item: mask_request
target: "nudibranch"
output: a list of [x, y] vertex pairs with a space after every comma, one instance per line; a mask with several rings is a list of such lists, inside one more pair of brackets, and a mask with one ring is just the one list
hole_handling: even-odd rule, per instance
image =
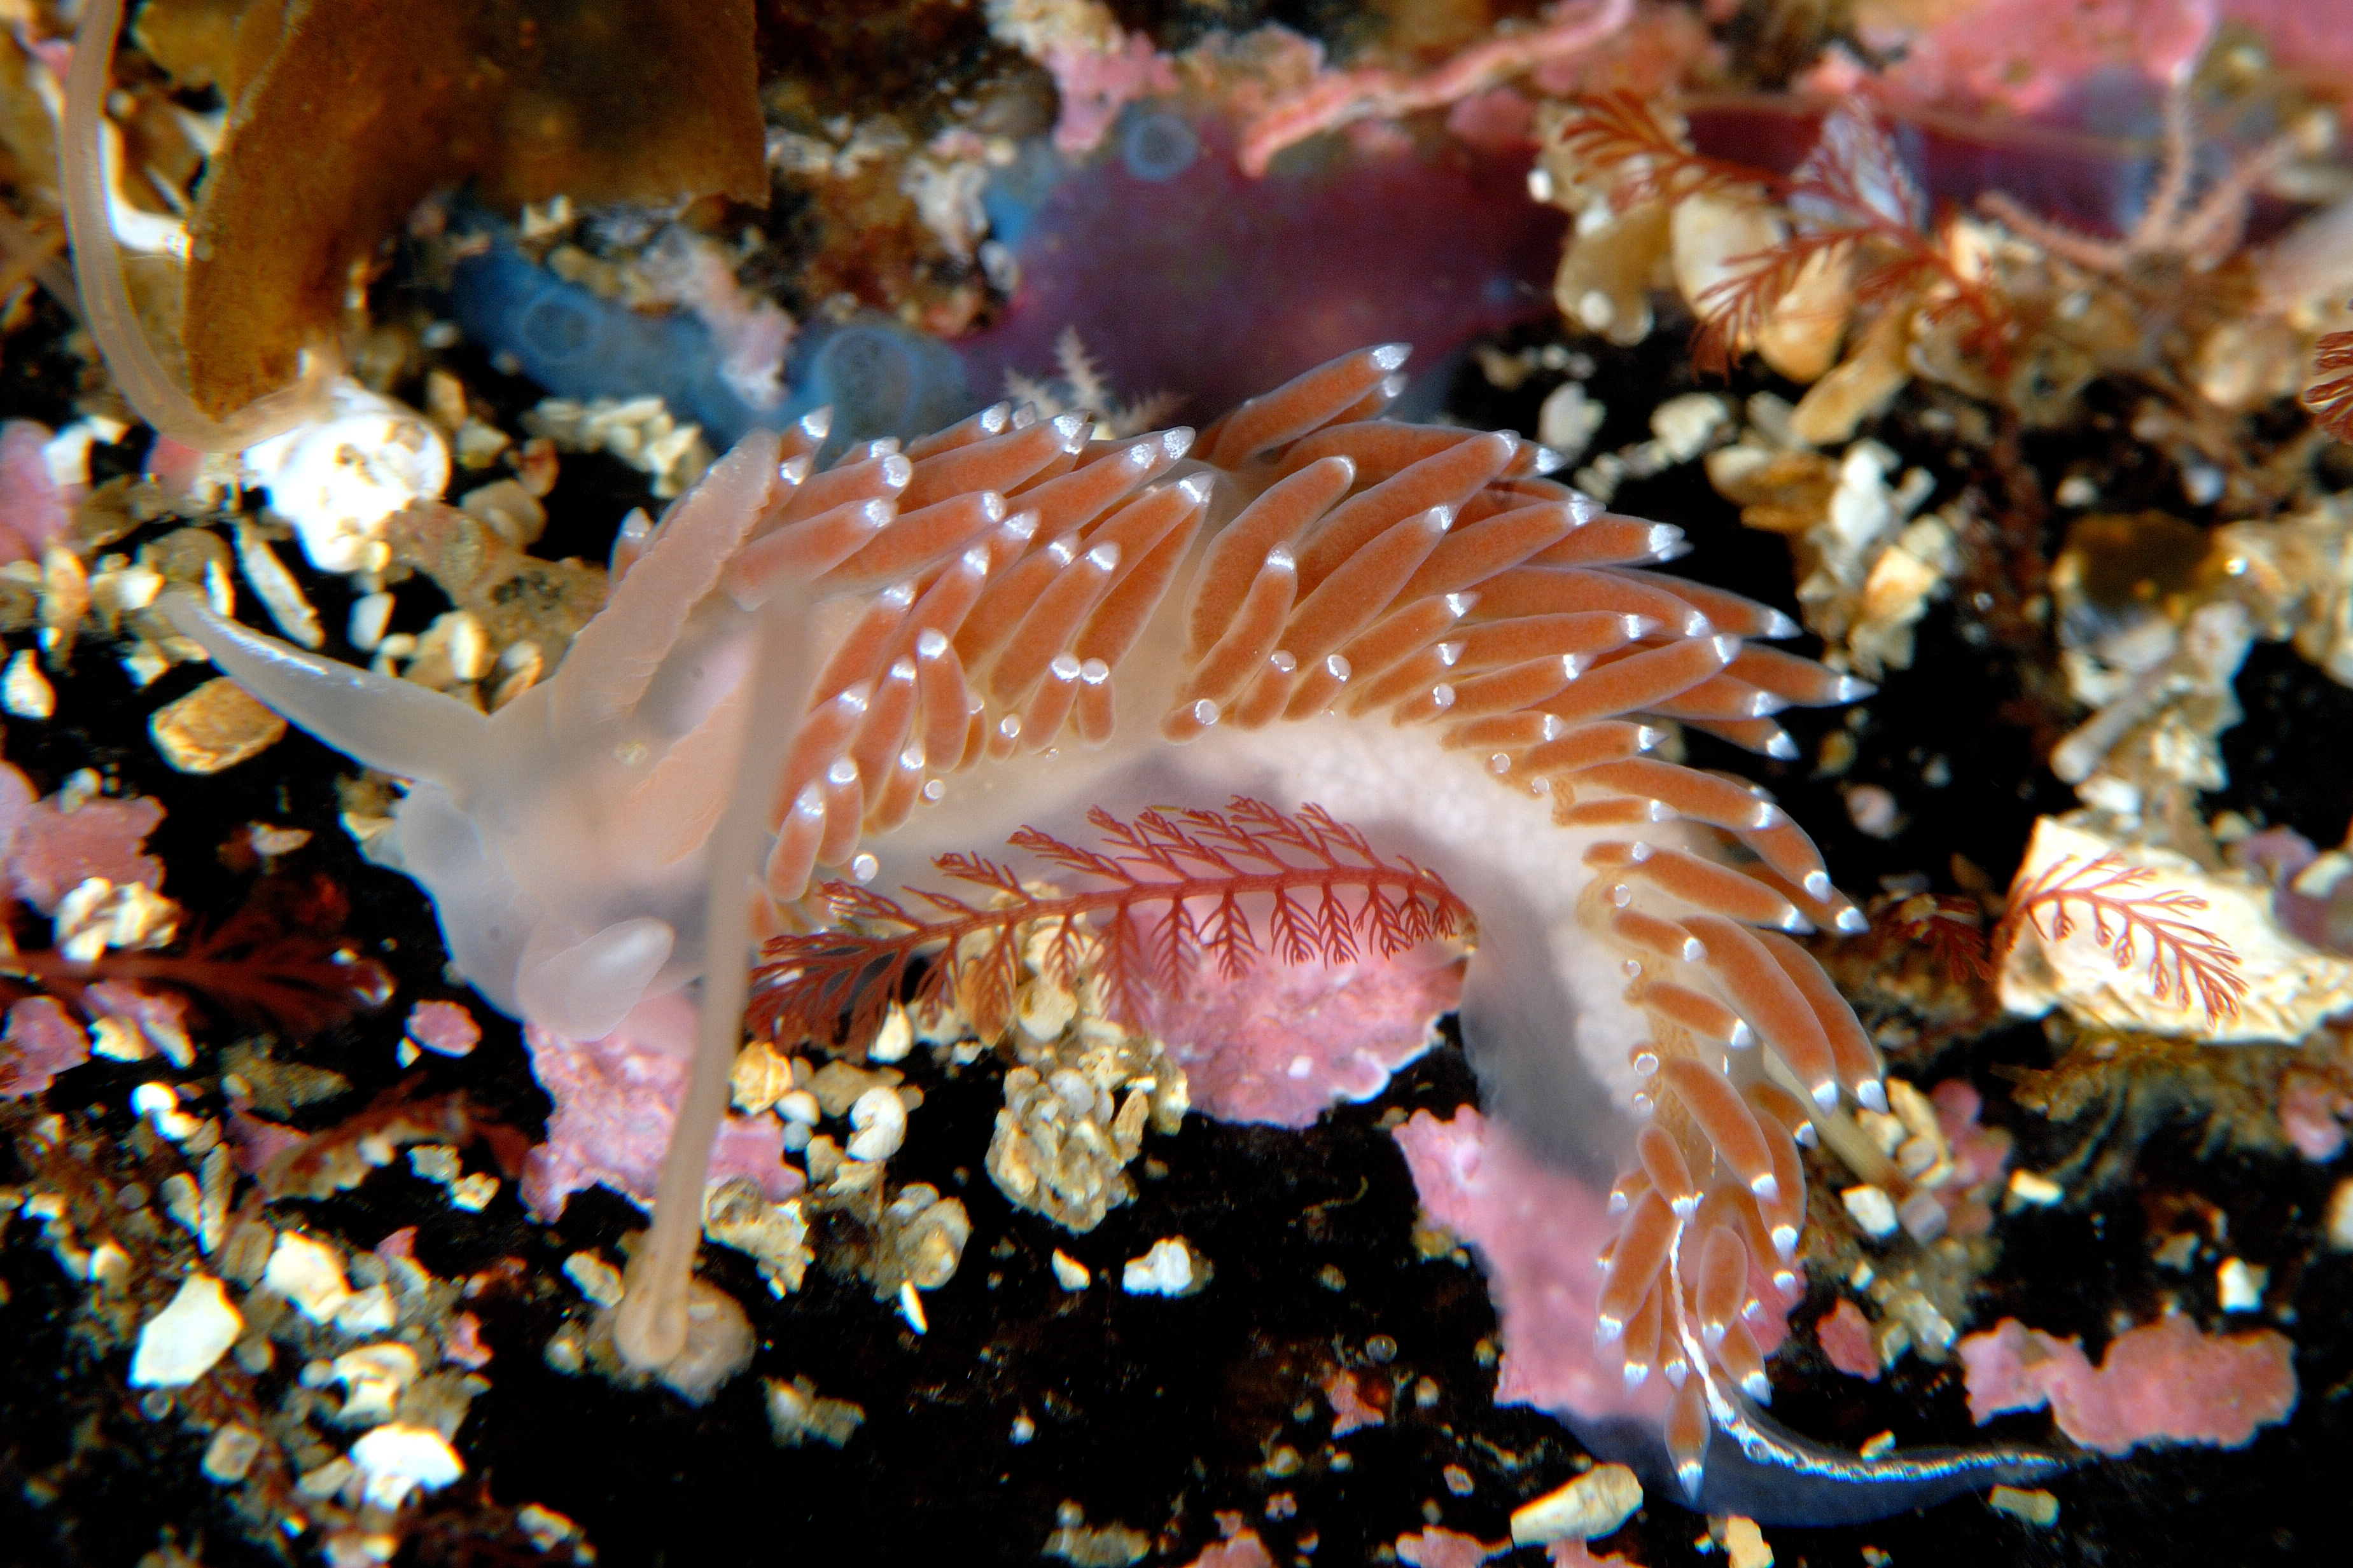
[[[1641, 1412], [1646, 1451], [1694, 1502], [1780, 1518], [1871, 1517], [2053, 1468], [2050, 1456], [1994, 1448], [1866, 1459], [1812, 1447], [1768, 1424], [1753, 1314], [1788, 1300], [1806, 1199], [1798, 1142], [1844, 1100], [1884, 1107], [1880, 1064], [1865, 1032], [1795, 933], [1863, 928], [1806, 834], [1756, 786], [1660, 757], [1670, 721], [1772, 756], [1795, 755], [1776, 710], [1853, 699], [1859, 682], [1763, 644], [1798, 630], [1773, 608], [1651, 568], [1683, 551], [1679, 529], [1614, 514], [1547, 477], [1554, 456], [1516, 436], [1386, 420], [1406, 351], [1391, 344], [1346, 354], [1193, 432], [1096, 441], [1085, 416], [1040, 420], [1000, 404], [922, 440], [862, 444], [819, 470], [822, 417], [747, 437], [656, 526], [617, 542], [614, 593], [551, 679], [487, 716], [448, 697], [299, 652], [176, 598], [172, 619], [260, 698], [353, 757], [412, 781], [384, 851], [432, 894], [453, 961], [493, 1004], [572, 1038], [605, 1033], [642, 998], [694, 981], [710, 938], [704, 1043], [690, 1097], [723, 1102], [747, 952], [733, 910], [773, 930], [802, 918], [819, 871], [920, 882], [934, 851], [997, 843], [1018, 824], [1065, 825], [1084, 810], [1253, 795], [1289, 809], [1313, 801], [1441, 875], [1481, 921], [1460, 1022], [1486, 1100], [1545, 1158], [1612, 1186], [1619, 1226], [1592, 1314], [1636, 1401], [1558, 1414], [1615, 1443]], [[682, 1115], [647, 1248], [675, 1279], [634, 1268], [618, 1342], [642, 1365], [676, 1352], [710, 1135]], [[757, 809], [764, 830], [714, 850], [715, 826]]]

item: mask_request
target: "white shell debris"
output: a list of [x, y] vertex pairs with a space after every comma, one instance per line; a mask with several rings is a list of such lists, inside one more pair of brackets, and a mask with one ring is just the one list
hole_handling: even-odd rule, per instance
[[2268, 1268], [2248, 1265], [2242, 1258], [2231, 1258], [2224, 1260], [2217, 1268], [2218, 1304], [2224, 1313], [2258, 1310], [2263, 1304], [2263, 1292], [2268, 1281]]
[[2046, 1206], [2058, 1203], [2064, 1195], [2063, 1187], [2038, 1173], [2021, 1169], [2012, 1172], [2008, 1184], [2010, 1197], [2021, 1205]]
[[178, 907], [141, 882], [116, 884], [102, 877], [89, 877], [60, 899], [53, 919], [53, 944], [72, 963], [92, 963], [107, 950], [148, 950], [166, 945], [175, 937]]
[[218, 1427], [208, 1444], [200, 1465], [203, 1475], [220, 1485], [236, 1485], [243, 1480], [260, 1452], [264, 1442], [259, 1433], [235, 1422]]
[[887, 1160], [903, 1145], [907, 1126], [905, 1107], [894, 1089], [874, 1088], [861, 1093], [849, 1110], [849, 1121], [853, 1131], [844, 1148], [850, 1159], [873, 1162]]
[[324, 636], [316, 613], [296, 581], [267, 541], [252, 525], [241, 521], [235, 530], [236, 550], [240, 570], [286, 638], [313, 651], [324, 646]]
[[412, 409], [347, 380], [333, 389], [327, 416], [250, 447], [241, 456], [245, 479], [267, 489], [272, 510], [293, 525], [311, 564], [327, 574], [380, 571], [390, 563], [390, 549], [383, 536], [389, 518], [416, 500], [439, 499], [449, 482], [450, 458], [445, 441], [430, 422]]
[[623, 1296], [623, 1282], [620, 1271], [595, 1254], [584, 1251], [569, 1255], [562, 1269], [592, 1304], [607, 1308], [617, 1307]]
[[1122, 1289], [1130, 1294], [1154, 1294], [1171, 1298], [1193, 1293], [1207, 1285], [1210, 1271], [1207, 1262], [1192, 1250], [1186, 1239], [1180, 1237], [1157, 1240], [1145, 1255], [1126, 1261], [1122, 1277]]
[[43, 721], [52, 716], [55, 707], [55, 694], [30, 649], [20, 649], [8, 659], [4, 675], [0, 675], [0, 707], [14, 717]]
[[1604, 1464], [1514, 1510], [1511, 1517], [1511, 1539], [1514, 1545], [1545, 1545], [1563, 1540], [1588, 1540], [1609, 1535], [1621, 1527], [1643, 1503], [1642, 1489], [1633, 1471], [1620, 1464]]
[[348, 1425], [372, 1424], [391, 1419], [402, 1394], [419, 1373], [418, 1359], [409, 1347], [396, 1342], [382, 1342], [343, 1353], [332, 1363], [332, 1378], [346, 1386], [346, 1402], [338, 1418]]
[[1050, 1265], [1056, 1279], [1065, 1290], [1075, 1292], [1086, 1289], [1091, 1282], [1092, 1275], [1086, 1266], [1058, 1248], [1050, 1255]]
[[396, 1510], [417, 1489], [434, 1490], [452, 1483], [464, 1474], [464, 1466], [446, 1437], [431, 1427], [396, 1423], [375, 1427], [354, 1443], [348, 1457], [365, 1477], [364, 1496], [369, 1504]]
[[868, 1059], [887, 1062], [895, 1062], [904, 1058], [912, 1048], [913, 1036], [911, 1019], [902, 1006], [892, 1005], [867, 1051]]
[[[2179, 921], [2202, 941], [2226, 942], [2233, 958], [2232, 972], [2246, 985], [2235, 1013], [2208, 1014], [2195, 984], [2177, 984], [2178, 965], [2170, 953], [2159, 971], [2147, 930], [2136, 931], [2129, 966], [2119, 966], [2112, 946], [2116, 917], [2110, 915], [2105, 943], [2088, 900], [2047, 899], [2020, 921], [2018, 942], [2004, 957], [1999, 994], [2011, 1013], [2038, 1017], [2059, 1005], [2082, 1025], [2137, 1030], [2212, 1043], [2300, 1040], [2329, 1016], [2353, 1005], [2353, 962], [2318, 951], [2288, 935], [2270, 916], [2271, 889], [2247, 872], [2206, 873], [2187, 857], [2100, 833], [2079, 813], [2039, 820], [2011, 896], [2041, 885], [2053, 889], [2106, 879], [2119, 868], [2143, 875], [2116, 894], [2144, 911]], [[2068, 914], [2071, 930], [2063, 939], [2052, 941], [2059, 909]], [[2149, 900], [2177, 896], [2181, 901], [2168, 915]], [[2167, 996], [2156, 994], [2159, 973], [2167, 977]], [[2116, 858], [2098, 872], [2087, 870], [2105, 857]]]
[[190, 1275], [164, 1309], [142, 1325], [134, 1350], [129, 1381], [133, 1387], [182, 1387], [204, 1376], [233, 1345], [243, 1330], [243, 1317], [228, 1300], [219, 1279], [197, 1272]]
[[803, 1375], [788, 1381], [775, 1379], [767, 1380], [767, 1409], [775, 1439], [781, 1446], [797, 1447], [813, 1438], [838, 1448], [843, 1447], [865, 1419], [865, 1411], [854, 1403], [818, 1395], [816, 1384]]
[[1876, 1185], [1863, 1184], [1843, 1190], [1841, 1195], [1842, 1203], [1857, 1226], [1873, 1239], [1885, 1239], [1896, 1231], [1899, 1222], [1894, 1203], [1888, 1193]]
[[2329, 1247], [2336, 1251], [2353, 1251], [2353, 1175], [2340, 1180], [2333, 1190], [2327, 1213], [2327, 1234]]
[[324, 1323], [333, 1320], [353, 1297], [340, 1259], [332, 1249], [297, 1232], [280, 1233], [265, 1268], [263, 1286], [288, 1299], [311, 1322]]

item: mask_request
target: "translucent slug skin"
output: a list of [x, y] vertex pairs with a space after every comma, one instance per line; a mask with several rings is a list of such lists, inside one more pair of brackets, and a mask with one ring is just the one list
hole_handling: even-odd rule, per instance
[[[415, 781], [396, 816], [396, 856], [431, 892], [454, 958], [493, 1004], [575, 1039], [608, 1031], [638, 999], [693, 984], [744, 942], [710, 913], [729, 900], [797, 899], [819, 841], [818, 874], [922, 886], [937, 853], [994, 849], [1023, 824], [1067, 833], [1085, 814], [1256, 796], [1286, 810], [1312, 803], [1441, 874], [1480, 919], [1460, 1019], [1486, 1105], [1536, 1154], [1585, 1184], [1596, 1214], [1646, 1114], [1671, 1135], [1702, 1186], [1736, 1163], [1788, 1241], [1804, 1209], [1793, 1149], [1760, 1164], [1757, 1124], [1726, 1081], [1753, 1085], [1762, 1059], [1822, 1107], [1880, 1091], [1872, 1059], [1813, 1083], [1792, 1071], [1821, 1058], [1819, 1008], [1845, 1006], [1793, 948], [1797, 987], [1731, 917], [1793, 929], [1862, 923], [1787, 817], [1701, 781], [1663, 790], [1730, 826], [1685, 819], [1638, 792], [1651, 769], [1584, 770], [1662, 738], [1647, 726], [1592, 731], [1724, 674], [1743, 638], [1788, 635], [1786, 616], [1710, 590], [1704, 615], [1619, 551], [1660, 531], [1601, 530], [1601, 566], [1502, 568], [1515, 609], [1478, 611], [1479, 585], [1403, 607], [1301, 595], [1269, 656], [1260, 631], [1227, 700], [1197, 700], [1202, 660], [1228, 658], [1262, 566], [1398, 591], [1452, 525], [1538, 502], [1593, 519], [1592, 504], [1540, 478], [1547, 454], [1516, 442], [1372, 421], [1403, 354], [1388, 344], [1336, 361], [1200, 433], [1219, 466], [1138, 466], [1124, 506], [1039, 530], [1017, 477], [977, 521], [995, 529], [889, 584], [817, 575], [776, 589], [801, 600], [816, 683], [800, 700], [755, 692], [776, 655], [723, 584], [743, 545], [780, 524], [823, 429], [748, 437], [632, 552], [608, 602], [550, 679], [488, 717], [449, 697], [304, 654], [222, 621], [190, 596], [166, 602], [174, 623], [268, 703], [355, 758]], [[1668, 1375], [1625, 1384], [1602, 1334], [1590, 1409], [1557, 1411], [1594, 1444], [1628, 1455], [1697, 1506], [1788, 1522], [1878, 1517], [1985, 1483], [2047, 1475], [2057, 1460], [2004, 1448], [1865, 1458], [1810, 1445], [1765, 1422], [1739, 1389], [1758, 1365], [1746, 1331], [1704, 1343], [1679, 1303], [1683, 1238], [1704, 1239], [1679, 1214], [1667, 1269], [1643, 1300], [1663, 1351], [1692, 1369], [1679, 1419], [1684, 1452], [1670, 1456]], [[1603, 608], [1640, 643], [1603, 652], [1546, 707], [1451, 721], [1454, 623], [1511, 631], [1516, 618]], [[1345, 717], [1348, 674], [1322, 666], [1330, 710], [1283, 720], [1303, 671], [1281, 637], [1316, 652], [1351, 627], [1411, 623], [1425, 670], [1359, 717]], [[684, 1131], [656, 1205], [659, 1279], [632, 1278], [631, 1362], [661, 1365], [689, 1266], [701, 1159]], [[1296, 518], [1245, 509], [1279, 489], [1288, 444], [1319, 428], [1356, 457]], [[1737, 1046], [1694, 1037], [1627, 991], [1641, 976], [1741, 1005]], [[751, 837], [776, 847], [760, 879], [712, 840], [747, 795], [767, 813]], [[1029, 440], [1021, 421], [988, 453], [938, 437], [915, 445], [914, 479], [944, 451], [976, 471]], [[1123, 457], [1078, 435], [1043, 471], [1042, 487]], [[858, 756], [914, 769], [926, 803], [901, 820], [906, 779], [862, 780]], [[955, 570], [987, 573], [987, 586], [944, 597], [925, 591]], [[1752, 1214], [1748, 1256], [1787, 1272], [1773, 1243]], [[705, 1035], [732, 1044], [736, 999], [724, 998]], [[1316, 551], [1318, 516], [1364, 543]], [[1240, 553], [1216, 550], [1223, 528], [1265, 531]], [[696, 1079], [723, 1100], [723, 1051]], [[1173, 461], [1192, 434], [1169, 432], [1161, 454]], [[1752, 840], [1761, 863], [1729, 855], [1733, 839]], [[912, 697], [902, 663], [931, 682]]]

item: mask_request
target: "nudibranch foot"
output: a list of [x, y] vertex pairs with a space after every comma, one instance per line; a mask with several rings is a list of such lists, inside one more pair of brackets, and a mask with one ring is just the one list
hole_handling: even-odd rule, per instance
[[1599, 1420], [1569, 1415], [1566, 1421], [1595, 1458], [1629, 1465], [1653, 1488], [1710, 1516], [1742, 1515], [1767, 1525], [1823, 1526], [1870, 1522], [2000, 1485], [2028, 1488], [2084, 1463], [2083, 1457], [2013, 1445], [1928, 1447], [1867, 1458], [1803, 1439], [1751, 1408], [1739, 1417], [1741, 1431], [1715, 1433], [1708, 1445], [1697, 1494], [1688, 1494], [1656, 1426], [1624, 1416]]

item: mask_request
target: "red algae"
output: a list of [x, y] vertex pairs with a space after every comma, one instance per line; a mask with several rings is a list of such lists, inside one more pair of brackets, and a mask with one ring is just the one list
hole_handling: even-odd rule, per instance
[[1830, 1363], [1841, 1373], [1872, 1382], [1877, 1382], [1882, 1371], [1879, 1355], [1871, 1332], [1871, 1324], [1852, 1300], [1842, 1297], [1833, 1310], [1816, 1323], [1816, 1336]]
[[1380, 1093], [1392, 1075], [1438, 1042], [1435, 1024], [1460, 1003], [1462, 963], [1431, 964], [1407, 954], [1351, 963], [1261, 964], [1238, 979], [1227, 980], [1208, 962], [1178, 995], [1155, 1000], [1154, 1026], [1186, 1071], [1192, 1107], [1219, 1121], [1305, 1128], [1335, 1102], [1368, 1100]]
[[2206, 1335], [2183, 1316], [2170, 1315], [2115, 1339], [2095, 1372], [2075, 1338], [2063, 1341], [2006, 1318], [1992, 1331], [1968, 1336], [1957, 1346], [1967, 1374], [1971, 1415], [1980, 1426], [1997, 1414], [2050, 1405], [2061, 1431], [2082, 1445], [2114, 1456], [2147, 1443], [2179, 1442], [2237, 1447], [2250, 1442], [2258, 1427], [2284, 1421], [2298, 1397], [2291, 1341], [2271, 1330], [2228, 1336]]

